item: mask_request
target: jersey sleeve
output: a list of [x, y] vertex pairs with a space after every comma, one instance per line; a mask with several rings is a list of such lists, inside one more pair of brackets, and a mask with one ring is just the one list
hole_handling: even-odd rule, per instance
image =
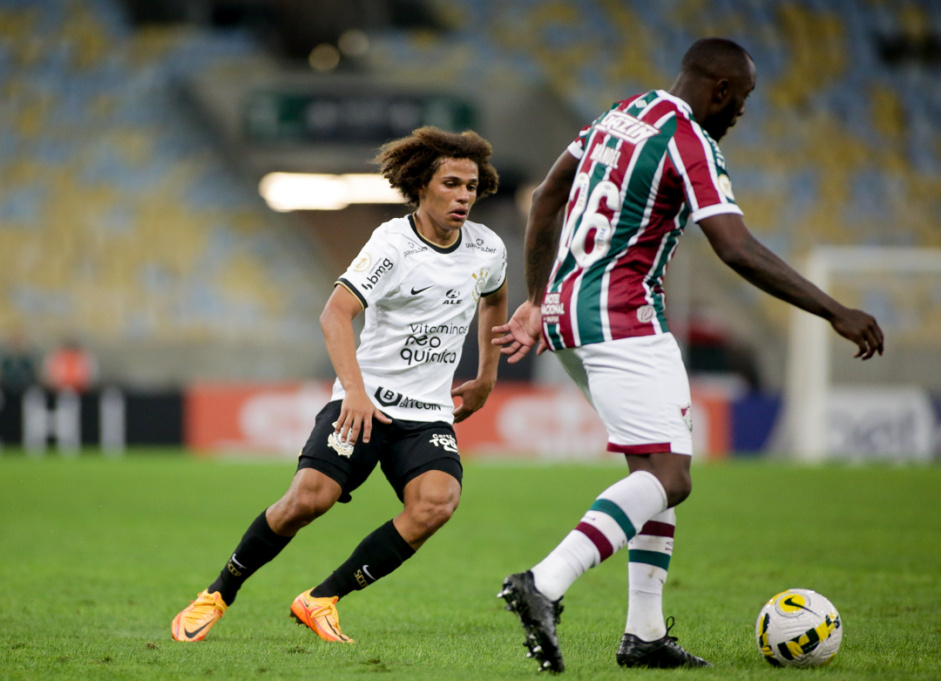
[[697, 126], [687, 121], [682, 120], [670, 145], [670, 151], [673, 162], [682, 179], [682, 186], [690, 212], [690, 220], [697, 222], [715, 215], [732, 213], [742, 215], [742, 211], [735, 201], [724, 158], [716, 142]]
[[481, 296], [487, 296], [492, 294], [499, 290], [503, 285], [506, 279], [507, 257], [506, 247], [500, 239], [498, 251], [498, 257], [495, 258], [496, 266], [490, 272], [487, 280], [482, 287], [481, 292]]
[[364, 309], [396, 288], [401, 277], [401, 266], [398, 249], [377, 229], [344, 273], [338, 278], [336, 283], [345, 287], [358, 298]]

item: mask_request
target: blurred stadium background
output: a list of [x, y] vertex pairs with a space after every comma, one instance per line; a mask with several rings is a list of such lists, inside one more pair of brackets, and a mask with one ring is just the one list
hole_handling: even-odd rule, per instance
[[[757, 61], [758, 85], [744, 117], [723, 143], [739, 202], [755, 235], [795, 266], [827, 262], [831, 291], [876, 315], [887, 333], [887, 356], [860, 365], [842, 340], [809, 341], [820, 331], [779, 303], [745, 284], [715, 258], [696, 228], [691, 226], [670, 271], [668, 311], [693, 379], [697, 448], [708, 458], [780, 454], [804, 457], [937, 459], [941, 445], [941, 124], [941, 4], [928, 0], [565, 0], [0, 0], [0, 348], [4, 356], [0, 405], [0, 443], [9, 449], [77, 451], [83, 446], [184, 445], [197, 451], [293, 455], [303, 442], [333, 378], [316, 320], [335, 280], [377, 224], [404, 211], [404, 206], [382, 202], [293, 209], [262, 193], [277, 172], [335, 175], [329, 194], [336, 200], [350, 174], [371, 173], [368, 161], [382, 142], [424, 124], [476, 129], [493, 143], [502, 191], [474, 208], [473, 218], [498, 230], [510, 248], [512, 307], [524, 298], [521, 249], [528, 195], [578, 129], [616, 99], [654, 87], [669, 88], [685, 49], [698, 37], [721, 34], [741, 42]], [[487, 408], [459, 430], [464, 453], [570, 458], [598, 457], [603, 453], [604, 432], [549, 356], [502, 369], [502, 382]], [[65, 345], [79, 346], [94, 359], [89, 383], [72, 392], [43, 384], [43, 364]], [[459, 368], [459, 378], [475, 371], [473, 349]]]

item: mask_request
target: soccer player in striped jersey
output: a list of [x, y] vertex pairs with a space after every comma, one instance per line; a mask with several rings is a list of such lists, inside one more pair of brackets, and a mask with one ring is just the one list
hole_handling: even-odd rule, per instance
[[531, 570], [506, 577], [501, 595], [523, 623], [528, 647], [543, 669], [561, 671], [564, 665], [556, 633], [562, 595], [579, 576], [627, 545], [628, 550], [629, 603], [625, 632], [616, 655], [619, 665], [655, 667], [706, 666], [710, 663], [685, 651], [677, 642], [662, 614], [662, 593], [672, 554], [677, 507], [691, 492], [692, 424], [689, 383], [677, 343], [669, 331], [664, 305], [663, 281], [668, 263], [688, 222], [698, 223], [718, 257], [748, 281], [776, 297], [829, 321], [835, 331], [858, 346], [857, 358], [867, 359], [883, 351], [883, 334], [875, 319], [863, 311], [847, 308], [817, 288], [753, 238], [734, 199], [725, 161], [717, 143], [744, 112], [746, 99], [757, 83], [753, 58], [737, 43], [717, 37], [696, 41], [683, 58], [679, 75], [669, 91], [655, 90], [618, 102], [584, 129], [556, 162], [534, 194], [525, 243], [527, 298], [507, 324], [493, 330], [504, 335], [495, 341], [512, 363], [532, 349], [553, 351], [596, 409], [609, 433], [608, 451], [624, 453], [630, 474], [602, 492], [563, 541]]
[[[376, 160], [383, 175], [417, 208], [414, 212], [379, 225], [347, 270], [339, 278], [320, 318], [325, 344], [337, 376], [331, 401], [319, 413], [287, 492], [255, 518], [215, 580], [172, 620], [171, 633], [175, 641], [201, 641], [232, 604], [245, 580], [278, 555], [298, 531], [349, 497], [379, 465], [404, 506], [401, 512], [363, 539], [344, 562], [317, 586], [299, 594], [290, 606], [291, 616], [328, 642], [351, 643], [352, 639], [339, 629], [337, 601], [395, 571], [452, 517], [461, 496], [462, 468], [453, 425], [481, 409], [495, 385], [500, 352], [492, 342], [492, 328], [505, 323], [507, 311], [506, 250], [501, 237], [485, 226], [467, 219], [476, 200], [497, 191], [498, 175], [490, 163], [491, 145], [474, 132], [452, 133], [426, 126], [383, 146]], [[463, 345], [475, 314], [479, 314], [477, 377], [451, 388]], [[365, 319], [357, 348], [353, 320], [362, 313]], [[318, 545], [317, 553], [331, 552], [331, 545]]]

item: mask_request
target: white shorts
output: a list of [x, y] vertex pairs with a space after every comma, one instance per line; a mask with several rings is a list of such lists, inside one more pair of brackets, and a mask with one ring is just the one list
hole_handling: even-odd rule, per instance
[[592, 344], [555, 352], [564, 368], [589, 400], [600, 417], [608, 432], [608, 451], [630, 454], [646, 454], [664, 452], [692, 455], [692, 419], [689, 381], [675, 337], [665, 334], [634, 337]]

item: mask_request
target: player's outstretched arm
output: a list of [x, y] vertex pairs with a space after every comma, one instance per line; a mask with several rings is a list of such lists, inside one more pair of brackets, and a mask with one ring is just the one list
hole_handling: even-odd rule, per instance
[[546, 346], [541, 340], [541, 305], [557, 249], [565, 208], [578, 167], [578, 160], [566, 150], [558, 158], [543, 181], [533, 193], [533, 199], [527, 224], [524, 246], [525, 273], [528, 300], [519, 306], [508, 323], [493, 328], [493, 332], [500, 335], [492, 341], [507, 358], [509, 363], [516, 363], [526, 356], [532, 347], [537, 345], [537, 355], [545, 352]]
[[482, 296], [478, 305], [478, 371], [475, 379], [468, 381], [453, 389], [451, 395], [461, 399], [461, 404], [453, 411], [455, 422], [461, 422], [483, 407], [497, 380], [500, 352], [493, 342], [494, 327], [504, 323], [507, 315], [507, 286], [505, 281], [501, 288], [487, 296]]
[[836, 332], [857, 345], [858, 350], [855, 356], [866, 360], [884, 351], [884, 335], [875, 318], [863, 311], [845, 307], [802, 276], [753, 237], [739, 214], [721, 214], [701, 220], [699, 224], [719, 258], [749, 282], [776, 297], [827, 320]]
[[356, 358], [355, 335], [353, 320], [363, 311], [359, 300], [342, 285], [336, 285], [320, 317], [320, 322], [327, 350], [338, 378], [346, 393], [342, 403], [340, 414], [335, 425], [335, 430], [342, 441], [356, 442], [362, 429], [364, 443], [371, 439], [372, 419], [375, 418], [384, 423], [391, 423], [391, 419], [377, 409], [366, 393], [361, 371]]

